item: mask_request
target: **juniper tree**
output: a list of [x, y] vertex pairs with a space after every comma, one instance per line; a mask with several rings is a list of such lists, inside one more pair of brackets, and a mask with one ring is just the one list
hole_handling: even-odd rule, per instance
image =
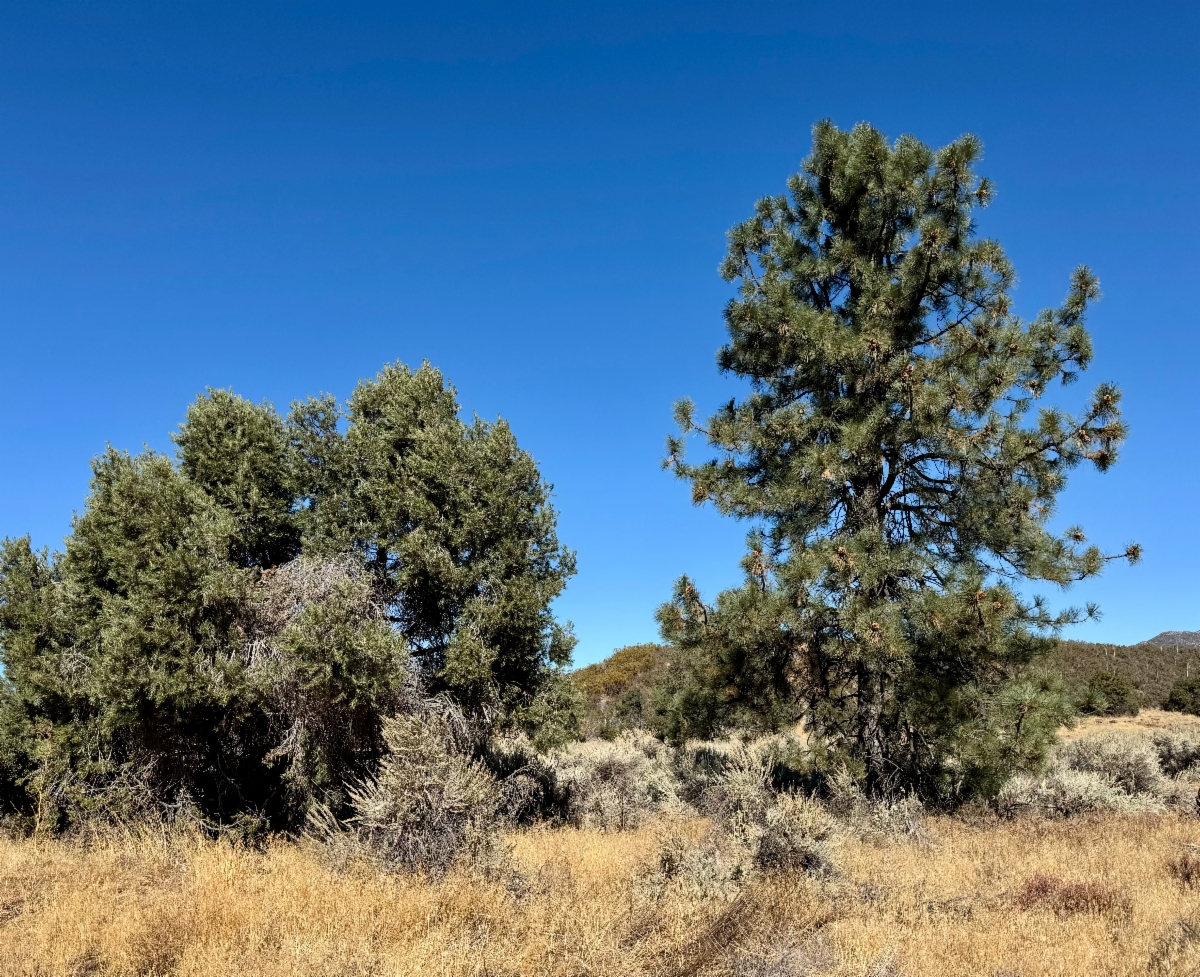
[[[849, 758], [876, 792], [908, 786], [942, 796], [989, 787], [1007, 767], [1036, 758], [1063, 712], [1061, 689], [1032, 669], [1057, 629], [1095, 613], [1094, 607], [1053, 612], [1042, 598], [1022, 599], [1021, 581], [1045, 581], [1064, 586], [1097, 574], [1108, 559], [1076, 526], [1059, 535], [1048, 526], [1069, 472], [1084, 462], [1106, 472], [1125, 437], [1117, 387], [1104, 382], [1077, 415], [1037, 405], [1053, 383], [1070, 384], [1093, 359], [1084, 313], [1100, 291], [1088, 268], [1076, 268], [1064, 303], [1025, 322], [1012, 312], [1013, 270], [998, 242], [977, 237], [972, 216], [992, 199], [993, 186], [975, 173], [981, 143], [967, 135], [936, 152], [908, 135], [892, 144], [866, 123], [845, 132], [824, 121], [815, 127], [811, 154], [784, 194], [759, 200], [753, 217], [732, 229], [721, 275], [740, 289], [724, 310], [729, 339], [717, 356], [720, 370], [748, 382], [749, 390], [699, 425], [688, 399], [675, 405], [681, 435], [668, 438], [666, 465], [691, 483], [694, 502], [752, 522], [743, 583], [707, 605], [686, 577], [658, 614], [665, 638], [690, 650], [710, 723], [742, 713], [769, 724], [802, 715], [813, 737]], [[684, 439], [691, 431], [703, 435], [718, 455], [698, 464], [685, 460]], [[1119, 555], [1136, 560], [1137, 546]]]
[[171, 801], [183, 790], [208, 811], [265, 807], [270, 779], [246, 743], [265, 730], [244, 657], [238, 653], [241, 619], [252, 582], [251, 573], [228, 559], [236, 534], [235, 519], [177, 470], [167, 456], [152, 452], [136, 456], [110, 449], [94, 461], [91, 493], [60, 554], [33, 551], [27, 538], [5, 541], [0, 549], [0, 647], [6, 680], [5, 712], [31, 760], [58, 770], [56, 787], [40, 784], [39, 790], [73, 797], [74, 806], [86, 807], [108, 799], [121, 803], [114, 785], [135, 779]]
[[297, 556], [300, 550], [300, 533], [295, 511], [298, 472], [285, 424], [270, 404], [254, 404], [229, 391], [211, 389], [191, 403], [179, 431], [172, 436], [178, 450], [180, 472], [191, 482], [202, 488], [234, 518], [235, 532], [230, 554], [238, 564], [266, 568], [279, 565]]
[[561, 545], [556, 534], [556, 514], [534, 459], [519, 447], [507, 422], [461, 421], [455, 390], [427, 363], [415, 372], [397, 363], [358, 385], [344, 409], [330, 398], [313, 398], [295, 405], [288, 423], [305, 471], [301, 507], [307, 550], [315, 552], [353, 551], [362, 555], [378, 583], [393, 623], [407, 641], [432, 690], [447, 691], [469, 709], [526, 710], [569, 660], [574, 641], [570, 631], [556, 623], [549, 606], [574, 570], [574, 553]]
[[315, 800], [336, 806], [348, 783], [366, 774], [383, 749], [383, 721], [412, 697], [415, 672], [428, 692], [444, 692], [478, 714], [514, 724], [544, 716], [562, 694], [561, 666], [568, 662], [572, 636], [555, 621], [549, 606], [573, 571], [573, 554], [559, 544], [548, 486], [505, 422], [462, 422], [453, 389], [428, 364], [415, 372], [396, 364], [358, 387], [345, 409], [330, 397], [303, 401], [286, 418], [225, 391], [211, 391], [195, 400], [175, 437], [179, 462], [153, 451], [134, 456], [110, 449], [94, 462], [90, 493], [61, 554], [36, 551], [27, 537], [0, 541], [0, 805], [30, 805], [31, 795], [49, 790], [61, 808], [108, 807], [126, 796], [161, 807], [185, 797], [210, 819], [262, 814], [278, 827], [295, 827]]

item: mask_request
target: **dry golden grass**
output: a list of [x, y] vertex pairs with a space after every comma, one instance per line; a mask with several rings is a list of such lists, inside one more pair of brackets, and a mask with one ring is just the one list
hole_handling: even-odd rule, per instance
[[1095, 716], [1083, 717], [1074, 728], [1059, 730], [1059, 736], [1064, 739], [1071, 739], [1104, 732], [1151, 733], [1161, 730], [1175, 728], [1190, 728], [1200, 730], [1200, 717], [1177, 712], [1166, 711], [1159, 709], [1142, 709], [1137, 716], [1125, 716], [1109, 717]]
[[[654, 888], [638, 877], [656, 862], [658, 827], [611, 835], [568, 829], [525, 832], [510, 838], [518, 874], [488, 881], [465, 872], [436, 880], [382, 874], [364, 866], [339, 870], [325, 864], [316, 850], [280, 842], [261, 852], [198, 840], [0, 841], [0, 973], [8, 975], [412, 975], [653, 975], [730, 974], [746, 977], [801, 975], [1065, 975], [1187, 974], [1200, 964], [1200, 928], [1194, 946], [1176, 921], [1200, 910], [1200, 888], [1171, 873], [1170, 860], [1200, 848], [1200, 821], [1174, 816], [1065, 822], [1027, 821], [973, 824], [934, 818], [928, 841], [880, 846], [848, 839], [836, 852], [837, 873], [827, 881], [784, 875], [753, 884], [731, 903]], [[1167, 949], [1175, 933], [1179, 958], [1147, 971], [1159, 940]]]
[[[836, 848], [831, 879], [779, 874], [748, 884], [732, 902], [651, 881], [665, 832], [682, 831], [697, 838], [709, 829], [704, 821], [664, 822], [622, 833], [543, 828], [509, 836], [510, 858], [488, 878], [465, 869], [440, 878], [385, 874], [366, 864], [335, 868], [319, 846], [278, 841], [261, 852], [191, 837], [109, 837], [89, 841], [0, 839], [0, 975], [123, 975], [348, 977], [352, 975], [545, 975], [549, 977], [682, 977], [686, 975], [880, 977], [1057, 977], [1200, 974], [1200, 819], [1175, 814], [1149, 817], [1100, 817], [1070, 821], [929, 819], [926, 838], [883, 845], [846, 836]], [[1106, 731], [1149, 732], [1200, 720], [1147, 709], [1137, 717], [1086, 719], [1066, 737]]]

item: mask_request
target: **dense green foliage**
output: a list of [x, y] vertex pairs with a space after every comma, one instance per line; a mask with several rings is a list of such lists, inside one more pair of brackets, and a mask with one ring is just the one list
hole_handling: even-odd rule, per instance
[[1137, 691], [1140, 705], [1144, 707], [1161, 706], [1175, 682], [1200, 674], [1200, 649], [1180, 646], [1159, 646], [1148, 643], [1127, 646], [1077, 641], [1062, 641], [1056, 646], [1048, 662], [1063, 675], [1069, 686], [1083, 692], [1096, 672], [1112, 672], [1129, 680]]
[[27, 538], [5, 540], [0, 550], [0, 652], [6, 675], [0, 718], [0, 783], [8, 805], [54, 819], [94, 810], [120, 815], [128, 805], [150, 805], [222, 820], [241, 818], [293, 826], [317, 799], [337, 806], [348, 782], [371, 768], [383, 748], [382, 722], [414, 694], [444, 693], [473, 715], [512, 724], [556, 710], [573, 639], [548, 610], [573, 570], [573, 554], [559, 544], [547, 486], [504, 422], [460, 421], [454, 392], [428, 364], [414, 373], [399, 364], [360, 384], [344, 409], [330, 397], [302, 402], [286, 417], [224, 391], [211, 391], [192, 404], [177, 435], [178, 463], [154, 451], [135, 456], [110, 449], [93, 463], [91, 490], [62, 553], [35, 552]]
[[448, 691], [468, 705], [520, 708], [546, 677], [548, 667], [567, 664], [574, 641], [554, 620], [548, 607], [574, 571], [574, 555], [561, 547], [555, 534], [555, 514], [533, 459], [519, 448], [507, 423], [460, 422], [454, 393], [435, 370], [425, 368], [412, 375], [402, 368], [387, 368], [375, 382], [360, 383], [346, 407], [346, 433], [338, 431], [339, 410], [331, 398], [311, 399], [295, 407], [288, 424], [304, 461], [299, 515], [308, 549], [320, 553], [357, 552], [363, 556], [387, 603], [391, 620], [405, 638], [433, 691]]
[[1137, 715], [1140, 710], [1140, 697], [1131, 680], [1119, 673], [1101, 670], [1093, 675], [1084, 689], [1080, 706], [1082, 712], [1090, 714], [1108, 716]]
[[1070, 470], [1084, 462], [1106, 471], [1125, 436], [1116, 387], [1103, 383], [1078, 416], [1048, 407], [1028, 416], [1053, 382], [1072, 382], [1093, 358], [1083, 316], [1099, 285], [1086, 268], [1075, 271], [1065, 303], [1025, 323], [1012, 312], [1013, 270], [998, 243], [975, 237], [974, 212], [989, 202], [993, 188], [973, 172], [981, 146], [969, 135], [936, 152], [908, 136], [892, 145], [865, 123], [845, 133], [824, 122], [815, 127], [812, 154], [788, 184], [789, 195], [762, 199], [753, 217], [732, 230], [722, 274], [741, 288], [724, 312], [730, 340], [718, 355], [720, 368], [750, 385], [746, 398], [732, 400], [701, 427], [688, 400], [676, 406], [682, 433], [700, 432], [719, 456], [695, 465], [685, 460], [683, 437], [669, 438], [667, 464], [692, 485], [693, 500], [752, 523], [743, 585], [707, 604], [686, 577], [659, 614], [664, 638], [690, 653], [696, 683], [679, 709], [681, 731], [695, 733], [755, 717], [765, 727], [803, 716], [811, 735], [857, 768], [873, 792], [913, 787], [931, 798], [994, 790], [1010, 769], [1037, 761], [1070, 709], [1062, 684], [1035, 669], [1057, 629], [1091, 612], [1051, 612], [1042, 600], [1022, 600], [1013, 584], [1036, 579], [1063, 586], [1098, 573], [1107, 558], [1075, 527], [1058, 536], [1047, 527]]
[[1172, 686], [1163, 704], [1164, 709], [1200, 716], [1200, 677], [1180, 679]]

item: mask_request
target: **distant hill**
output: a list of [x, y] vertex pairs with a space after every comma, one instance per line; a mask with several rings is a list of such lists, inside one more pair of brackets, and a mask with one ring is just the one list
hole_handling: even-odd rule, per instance
[[[1098, 671], [1116, 672], [1128, 678], [1139, 691], [1144, 707], [1159, 707], [1176, 680], [1200, 676], [1200, 632], [1165, 632], [1141, 644], [1123, 645], [1063, 640], [1051, 654], [1049, 663], [1061, 672], [1069, 685], [1082, 689]], [[650, 693], [663, 679], [670, 667], [672, 649], [665, 645], [649, 643], [618, 649], [609, 658], [573, 672], [572, 677], [587, 702], [585, 721], [591, 728], [614, 722], [623, 725], [636, 720], [632, 714], [649, 703]]]
[[643, 682], [649, 673], [666, 664], [670, 647], [654, 643], [646, 643], [619, 648], [606, 659], [576, 670], [572, 674], [572, 678], [577, 686], [585, 695], [601, 697], [618, 697], [633, 684]]
[[1193, 648], [1200, 647], [1200, 631], [1165, 631], [1145, 642], [1147, 644], [1163, 647], [1189, 647]]
[[[1069, 684], [1076, 686], [1086, 685], [1091, 676], [1100, 671], [1116, 672], [1129, 678], [1141, 693], [1144, 706], [1158, 707], [1177, 680], [1200, 675], [1200, 641], [1194, 632], [1166, 632], [1149, 641], [1130, 646], [1063, 640], [1051, 655], [1051, 661], [1061, 672]], [[1175, 640], [1174, 635], [1190, 636], [1195, 643]]]
[[573, 671], [572, 680], [585, 697], [584, 727], [589, 734], [595, 734], [605, 728], [614, 729], [642, 724], [642, 712], [648, 705], [653, 688], [661, 683], [671, 665], [671, 647], [659, 644], [648, 643], [620, 648], [603, 661]]

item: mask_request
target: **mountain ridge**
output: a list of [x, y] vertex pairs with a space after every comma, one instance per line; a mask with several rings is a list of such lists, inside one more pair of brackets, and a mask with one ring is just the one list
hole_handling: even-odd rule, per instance
[[1196, 631], [1165, 631], [1141, 643], [1160, 647], [1200, 647], [1200, 630]]

